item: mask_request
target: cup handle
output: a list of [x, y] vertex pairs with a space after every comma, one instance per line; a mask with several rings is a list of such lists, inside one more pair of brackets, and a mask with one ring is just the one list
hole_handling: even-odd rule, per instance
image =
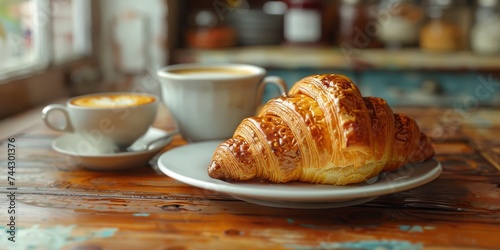
[[281, 95], [286, 95], [287, 91], [287, 85], [285, 81], [281, 78], [277, 76], [266, 76], [262, 81], [259, 86], [258, 89], [257, 102], [257, 106], [261, 105], [262, 99], [264, 92], [265, 86], [268, 84], [272, 84], [279, 88], [280, 94]]
[[[68, 111], [67, 110], [66, 106], [59, 104], [51, 104], [47, 106], [42, 110], [42, 118], [47, 126], [52, 129], [57, 131], [66, 132], [73, 132], [74, 130], [72, 125], [71, 124]], [[54, 112], [55, 111], [59, 111], [63, 113], [65, 120], [65, 124], [63, 127], [59, 127], [51, 123], [49, 120], [50, 113]]]

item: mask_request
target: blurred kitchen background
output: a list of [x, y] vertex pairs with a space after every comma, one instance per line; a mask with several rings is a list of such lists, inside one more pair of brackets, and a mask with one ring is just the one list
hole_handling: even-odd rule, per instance
[[[197, 62], [210, 63], [233, 62], [259, 65], [268, 69], [268, 74], [282, 76], [290, 85], [307, 75], [321, 73], [341, 73], [352, 78], [364, 94], [385, 98], [391, 105], [412, 106], [442, 106], [457, 109], [472, 109], [480, 106], [500, 107], [500, 0], [286, 0], [282, 1], [216, 0], [204, 1], [180, 0], [0, 0], [0, 118], [14, 114], [30, 106], [41, 104], [55, 97], [76, 95], [111, 89], [118, 85], [125, 85], [136, 91], [159, 93], [155, 71], [166, 64]], [[275, 90], [267, 89], [268, 94]]]

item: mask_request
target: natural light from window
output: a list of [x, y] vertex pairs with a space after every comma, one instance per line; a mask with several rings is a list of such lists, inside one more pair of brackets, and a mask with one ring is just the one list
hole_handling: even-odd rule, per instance
[[82, 56], [90, 52], [90, 0], [2, 0], [0, 4], [0, 80], [10, 76], [32, 72], [46, 67], [51, 64], [62, 63]]

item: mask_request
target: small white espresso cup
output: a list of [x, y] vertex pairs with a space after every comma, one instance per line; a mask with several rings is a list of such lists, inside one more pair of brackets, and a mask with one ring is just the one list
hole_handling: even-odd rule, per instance
[[278, 77], [272, 76], [266, 76], [266, 71], [263, 67], [241, 64], [194, 64], [180, 64], [168, 66], [160, 69], [158, 73], [161, 84], [162, 98], [166, 106], [176, 120], [179, 131], [185, 140], [190, 142], [210, 140], [218, 140], [230, 138], [239, 124], [244, 118], [255, 115], [257, 108], [261, 101], [265, 85], [270, 84], [277, 86], [281, 94], [285, 94], [287, 90], [286, 83]]
[[[97, 147], [103, 144], [110, 144], [121, 148], [128, 147], [146, 133], [149, 128], [153, 123], [156, 116], [159, 101], [156, 96], [147, 94], [127, 93], [115, 92], [117, 93], [101, 93], [79, 96], [69, 99], [65, 105], [59, 104], [51, 104], [45, 107], [42, 111], [42, 118], [48, 127], [57, 131], [74, 133], [79, 134], [85, 139], [91, 142]], [[55, 112], [62, 112], [65, 121], [63, 126], [54, 125], [54, 119], [49, 119]]]

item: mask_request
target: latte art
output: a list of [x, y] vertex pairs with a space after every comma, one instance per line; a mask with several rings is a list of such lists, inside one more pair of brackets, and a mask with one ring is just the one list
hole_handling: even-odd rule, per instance
[[90, 96], [78, 98], [71, 102], [73, 105], [87, 107], [106, 108], [125, 107], [142, 105], [154, 102], [156, 98], [142, 95], [111, 95], [101, 96], [97, 96]]

